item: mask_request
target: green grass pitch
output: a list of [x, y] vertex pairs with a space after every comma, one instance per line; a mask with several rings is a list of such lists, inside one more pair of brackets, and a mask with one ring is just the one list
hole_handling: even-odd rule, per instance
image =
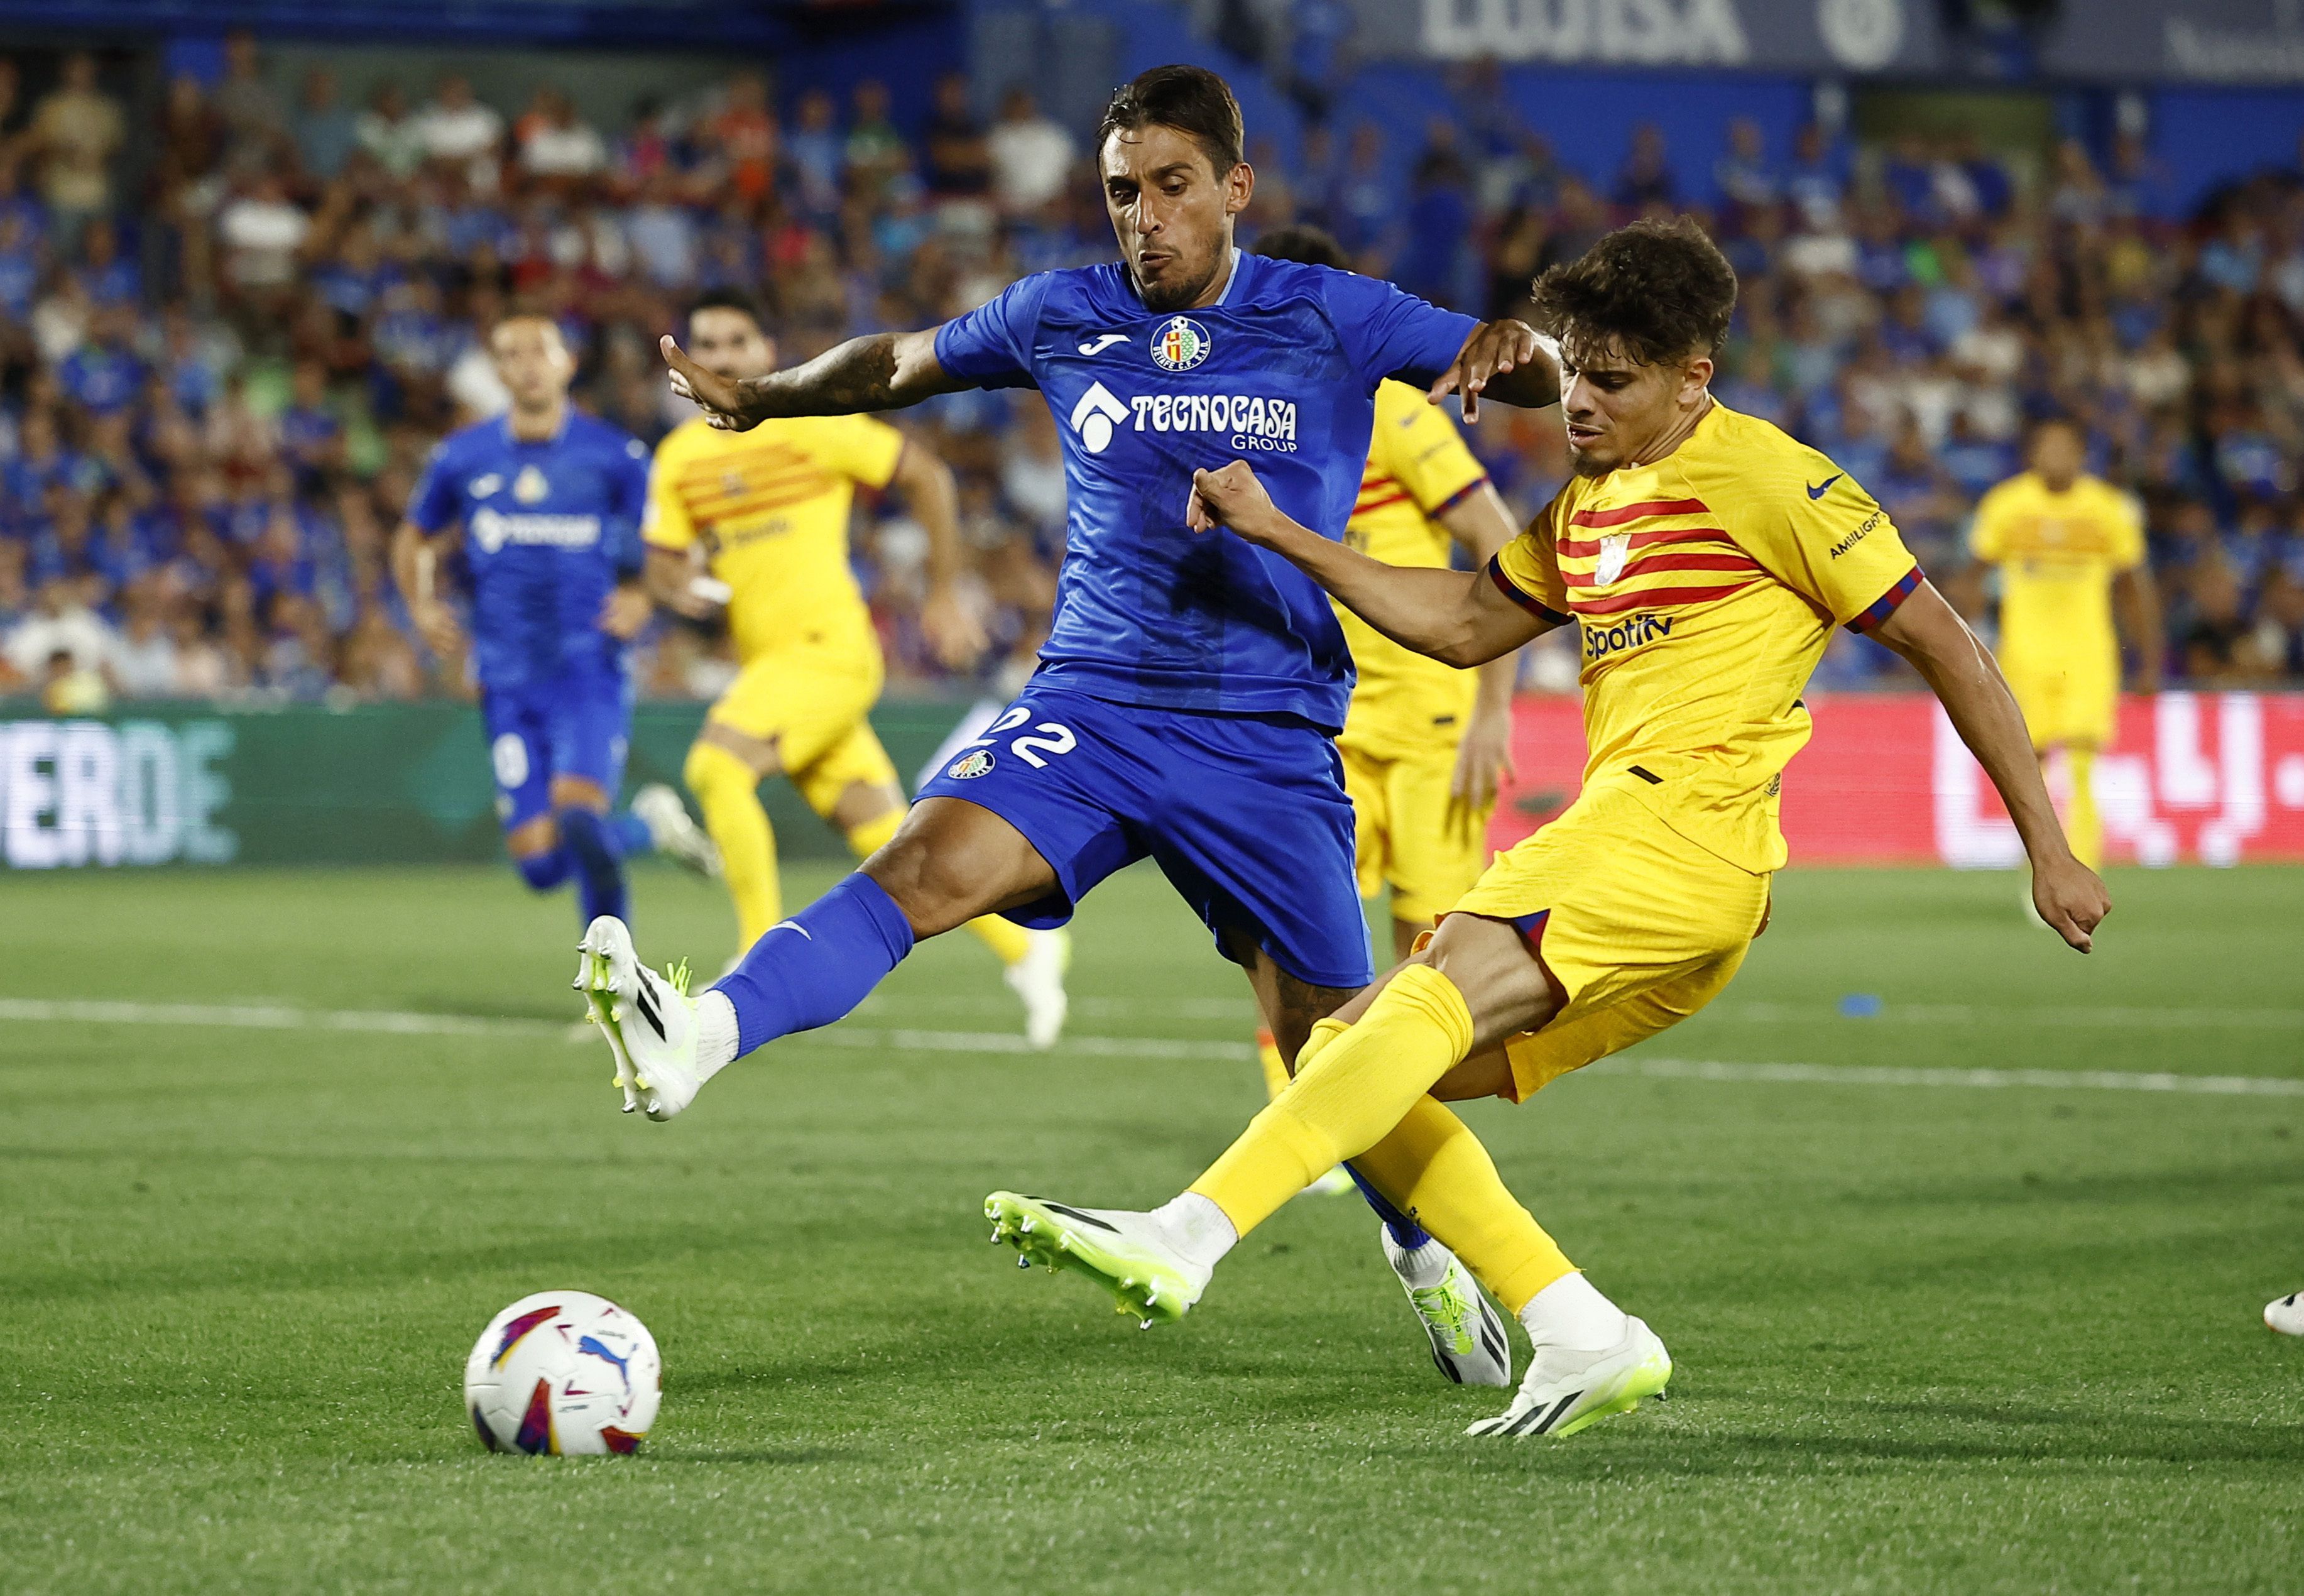
[[[1811, 872], [1780, 879], [1774, 926], [1714, 1011], [1523, 1106], [1471, 1108], [1505, 1176], [1600, 1286], [1656, 1326], [1679, 1360], [1672, 1399], [1562, 1443], [1472, 1441], [1459, 1431], [1501, 1399], [1434, 1374], [1357, 1200], [1302, 1199], [1249, 1239], [1185, 1323], [1141, 1335], [1075, 1280], [1017, 1270], [978, 1218], [983, 1194], [1003, 1184], [1115, 1206], [1163, 1201], [1200, 1168], [1258, 1105], [1243, 986], [1155, 876], [1131, 872], [1099, 892], [1078, 922], [1077, 1045], [1032, 1058], [970, 1041], [1017, 1022], [987, 952], [964, 935], [923, 948], [845, 1030], [784, 1044], [733, 1070], [668, 1127], [615, 1115], [605, 1048], [568, 1043], [573, 915], [496, 870], [12, 877], [0, 894], [0, 1589], [22, 1592], [687, 1588], [791, 1592], [2292, 1591], [2304, 1583], [2304, 1346], [2262, 1329], [2261, 1303], [2304, 1283], [2304, 1097], [2108, 1090], [2092, 1071], [2304, 1078], [2304, 870], [2118, 872], [2118, 910], [2088, 960], [2020, 921], [2013, 876]], [[638, 1459], [538, 1460], [483, 1455], [458, 1406], [462, 1359], [486, 1319], [518, 1295], [563, 1285], [614, 1295], [655, 1329], [668, 1372], [658, 1428]], [[715, 889], [652, 870], [637, 882], [643, 951], [717, 967], [730, 934]], [[1657, 1061], [2071, 1072], [2071, 1082], [1985, 1088], [1933, 1074], [1701, 1078]], [[316, 1028], [267, 1006], [513, 1020], [464, 1035]], [[33, 1006], [69, 999], [188, 1005], [66, 1022]], [[1847, 994], [1881, 998], [1876, 1018], [1841, 1018]]]

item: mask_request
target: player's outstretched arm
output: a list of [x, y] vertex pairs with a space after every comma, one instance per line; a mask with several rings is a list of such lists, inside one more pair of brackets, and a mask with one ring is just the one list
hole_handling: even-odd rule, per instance
[[945, 373], [936, 358], [936, 330], [873, 335], [849, 340], [803, 365], [751, 378], [733, 379], [713, 373], [691, 360], [667, 334], [659, 344], [675, 393], [696, 403], [714, 428], [741, 431], [771, 418], [846, 414], [900, 408], [970, 385]]
[[2102, 880], [2072, 855], [2049, 797], [2022, 717], [1993, 655], [1932, 584], [1925, 582], [1871, 634], [1915, 666], [1943, 703], [1955, 728], [1993, 782], [2014, 822], [2032, 865], [2034, 904], [2042, 919], [2078, 951], [2090, 951], [2093, 931], [2111, 909]]
[[1411, 649], [1461, 668], [1475, 667], [1508, 652], [1549, 629], [1543, 621], [1508, 601], [1483, 575], [1432, 568], [1411, 569], [1385, 565], [1303, 527], [1278, 510], [1247, 462], [1238, 460], [1215, 471], [1198, 471], [1187, 524], [1198, 533], [1225, 526], [1247, 541], [1282, 555], [1385, 636]]

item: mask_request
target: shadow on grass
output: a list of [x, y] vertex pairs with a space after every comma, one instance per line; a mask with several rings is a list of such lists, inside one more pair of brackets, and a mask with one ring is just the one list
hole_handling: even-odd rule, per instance
[[[1564, 1445], [1467, 1443], [1479, 1456], [1476, 1466], [1559, 1476], [1720, 1478], [1842, 1473], [1851, 1464], [2304, 1464], [2304, 1425], [2143, 1416], [2122, 1418], [2063, 1409], [1954, 1402], [1835, 1403], [1848, 1428], [1821, 1434], [1808, 1427], [1763, 1431], [1741, 1425], [1707, 1426], [1702, 1403], [1674, 1401], [1671, 1428], [1614, 1422]], [[1429, 1445], [1369, 1447], [1369, 1456], [1425, 1460], [1438, 1448]]]
[[651, 1444], [643, 1455], [648, 1462], [656, 1464], [693, 1464], [775, 1466], [794, 1466], [855, 1459], [861, 1455], [824, 1447], [728, 1448], [660, 1447]]

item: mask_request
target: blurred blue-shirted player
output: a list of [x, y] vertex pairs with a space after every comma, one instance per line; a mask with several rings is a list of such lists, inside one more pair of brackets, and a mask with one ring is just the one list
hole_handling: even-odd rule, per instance
[[492, 330], [490, 349], [512, 404], [506, 414], [452, 433], [434, 452], [395, 536], [393, 564], [411, 616], [435, 650], [452, 659], [462, 650], [462, 628], [435, 585], [441, 553], [459, 553], [469, 592], [471, 656], [508, 850], [522, 879], [540, 892], [575, 879], [582, 919], [627, 913], [623, 859], [655, 847], [708, 872], [713, 849], [670, 788], [655, 784], [635, 795], [632, 811], [610, 812], [623, 778], [632, 696], [627, 646], [653, 612], [640, 579], [648, 451], [634, 437], [568, 403], [573, 361], [555, 323], [541, 317], [512, 316]]
[[[1557, 398], [1556, 371], [1520, 323], [1482, 324], [1356, 274], [1240, 253], [1232, 233], [1253, 191], [1236, 104], [1222, 80], [1199, 68], [1166, 66], [1119, 90], [1100, 130], [1097, 158], [1123, 262], [1036, 274], [936, 331], [858, 338], [800, 368], [739, 384], [702, 370], [666, 340], [675, 383], [718, 425], [741, 429], [770, 417], [885, 409], [962, 387], [1038, 387], [1059, 426], [1069, 497], [1066, 554], [1042, 666], [1013, 704], [924, 787], [899, 835], [816, 904], [764, 935], [727, 977], [695, 1001], [640, 966], [623, 926], [604, 919], [586, 932], [579, 979], [615, 1050], [627, 1108], [669, 1119], [724, 1064], [767, 1041], [844, 1015], [923, 938], [995, 911], [1030, 927], [1060, 924], [1097, 882], [1136, 860], [1152, 859], [1247, 972], [1284, 1058], [1373, 976], [1353, 870], [1353, 820], [1334, 747], [1354, 675], [1343, 636], [1325, 594], [1293, 567], [1242, 540], [1190, 530], [1196, 473], [1245, 457], [1292, 517], [1340, 537], [1353, 507], [1370, 441], [1375, 387], [1385, 378], [1537, 405]], [[1508, 1383], [1502, 1326], [1451, 1254], [1371, 1193], [1416, 1266], [1396, 1265], [1451, 1378]]]

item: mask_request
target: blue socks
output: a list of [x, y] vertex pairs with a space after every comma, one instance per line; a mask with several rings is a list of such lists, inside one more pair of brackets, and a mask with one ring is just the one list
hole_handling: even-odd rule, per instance
[[623, 858], [647, 854], [654, 851], [654, 840], [645, 822], [631, 810], [624, 810], [606, 817], [606, 828], [618, 844]]
[[626, 851], [610, 818], [587, 810], [568, 807], [556, 812], [564, 853], [571, 856], [578, 885], [580, 918], [585, 924], [601, 914], [627, 918], [628, 901], [622, 863]]
[[565, 847], [555, 847], [547, 853], [518, 858], [513, 861], [515, 869], [530, 888], [538, 892], [551, 891], [566, 880], [571, 870], [571, 862]]
[[850, 1013], [913, 948], [915, 935], [902, 910], [877, 883], [860, 872], [853, 872], [804, 910], [772, 928], [745, 954], [738, 968], [713, 987], [729, 1000], [737, 1018], [739, 1057], [782, 1036], [828, 1024]]
[[1397, 1208], [1347, 1162], [1343, 1167], [1383, 1222], [1395, 1242], [1405, 1251], [1414, 1251], [1430, 1239], [1429, 1235]]
[[529, 888], [541, 893], [557, 888], [573, 874], [578, 879], [580, 919], [584, 925], [601, 913], [628, 919], [628, 896], [621, 865], [625, 858], [651, 852], [655, 845], [645, 823], [629, 809], [606, 816], [572, 807], [555, 811], [561, 844], [548, 853], [512, 860], [516, 870]]

